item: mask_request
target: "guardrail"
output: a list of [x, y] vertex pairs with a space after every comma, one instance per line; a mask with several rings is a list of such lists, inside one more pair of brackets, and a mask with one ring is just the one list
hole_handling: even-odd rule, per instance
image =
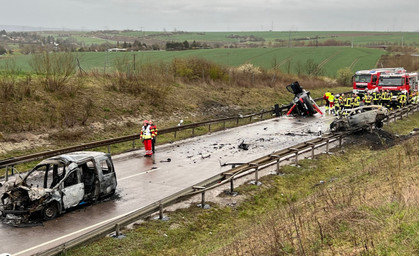
[[[185, 198], [200, 194], [202, 195], [201, 206], [205, 206], [205, 192], [216, 187], [223, 185], [230, 182], [230, 192], [234, 192], [234, 180], [250, 174], [255, 174], [255, 184], [258, 184], [259, 178], [259, 171], [276, 164], [276, 173], [279, 174], [280, 166], [281, 162], [294, 158], [294, 162], [298, 164], [298, 156], [311, 151], [311, 158], [313, 159], [315, 155], [315, 150], [325, 146], [326, 148], [325, 152], [329, 154], [330, 144], [338, 141], [338, 146], [341, 147], [343, 138], [354, 132], [350, 132], [338, 133], [325, 135], [290, 147], [242, 164], [220, 174], [214, 176], [191, 187], [182, 190], [157, 202], [140, 209], [131, 212], [119, 218], [111, 220], [102, 226], [97, 228], [69, 241], [40, 253], [34, 254], [39, 256], [50, 255], [57, 255], [77, 246], [100, 237], [102, 237], [115, 231], [118, 236], [120, 228], [158, 212], [160, 219], [163, 219], [163, 209]], [[402, 119], [404, 114], [408, 115], [411, 112], [419, 110], [419, 104], [404, 107], [393, 112], [389, 116], [387, 120], [391, 122], [391, 119], [397, 120], [397, 118]]]
[[[0, 169], [6, 168], [5, 176], [7, 180], [9, 173], [9, 168], [10, 166], [12, 176], [14, 173], [14, 167], [15, 165], [29, 162], [67, 153], [91, 149], [106, 146], [108, 147], [108, 153], [110, 153], [110, 145], [132, 141], [133, 149], [135, 148], [135, 141], [139, 140], [140, 134], [131, 135], [110, 139], [74, 146], [64, 148], [56, 150], [52, 150], [33, 154], [16, 157], [0, 160]], [[240, 120], [249, 118], [250, 123], [254, 117], [259, 116], [262, 120], [266, 114], [270, 114], [269, 119], [275, 112], [274, 108], [270, 110], [262, 110], [261, 112], [239, 116], [229, 117], [190, 124], [167, 128], [159, 130], [159, 134], [163, 134], [174, 133], [175, 139], [177, 132], [191, 129], [194, 136], [196, 127], [208, 126], [209, 131], [211, 131], [211, 125], [223, 123], [223, 129], [226, 129], [226, 122], [231, 121], [235, 121], [237, 126]], [[291, 104], [281, 106], [276, 110], [282, 115], [288, 110]], [[315, 101], [319, 101], [324, 100], [321, 98], [316, 98]], [[350, 92], [345, 92], [345, 94], [352, 93]]]

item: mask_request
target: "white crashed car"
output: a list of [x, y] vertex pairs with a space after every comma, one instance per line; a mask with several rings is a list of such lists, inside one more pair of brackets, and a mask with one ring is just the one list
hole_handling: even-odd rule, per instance
[[334, 120], [330, 125], [330, 130], [334, 132], [337, 131], [347, 131], [359, 129], [369, 129], [372, 125], [380, 129], [383, 125], [383, 120], [387, 117], [389, 112], [387, 108], [379, 105], [366, 105], [351, 109], [344, 110], [344, 113]]

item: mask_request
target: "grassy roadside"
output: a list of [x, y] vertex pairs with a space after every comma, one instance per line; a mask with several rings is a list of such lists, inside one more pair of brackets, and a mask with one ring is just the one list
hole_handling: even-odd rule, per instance
[[[195, 206], [169, 213], [170, 220], [165, 222], [157, 221], [147, 221], [124, 233], [127, 237], [123, 239], [106, 238], [69, 252], [65, 255], [260, 255], [361, 255], [414, 255], [419, 253], [419, 218], [417, 214], [419, 207], [419, 168], [419, 135], [390, 148], [384, 145], [381, 150], [371, 150], [369, 141], [358, 140], [356, 144], [350, 144], [330, 155], [321, 155], [317, 159], [301, 161], [299, 167], [287, 166], [282, 168], [283, 176], [268, 176], [263, 178], [261, 187], [246, 185], [240, 187], [236, 190], [247, 198], [239, 205], [227, 206], [212, 204], [212, 209], [203, 211]], [[410, 131], [419, 125], [419, 115], [415, 114], [408, 119], [391, 125], [386, 129]]]

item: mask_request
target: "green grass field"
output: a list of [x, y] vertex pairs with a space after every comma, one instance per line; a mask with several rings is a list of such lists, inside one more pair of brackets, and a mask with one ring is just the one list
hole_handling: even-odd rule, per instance
[[[267, 69], [271, 69], [275, 66], [279, 67], [284, 73], [296, 73], [298, 64], [303, 66], [308, 59], [313, 59], [315, 63], [323, 65], [324, 75], [331, 77], [335, 77], [338, 69], [345, 67], [349, 67], [353, 70], [367, 69], [375, 66], [381, 55], [385, 54], [385, 51], [377, 49], [340, 47], [320, 47], [318, 48], [253, 48], [249, 49], [241, 48], [225, 48], [198, 50], [178, 51], [156, 51], [134, 52], [125, 53], [119, 52], [96, 52], [76, 53], [80, 61], [81, 66], [84, 70], [89, 71], [95, 69], [102, 72], [108, 72], [112, 70], [114, 66], [115, 60], [125, 57], [132, 61], [135, 57], [137, 64], [156, 63], [170, 61], [176, 58], [187, 58], [196, 57], [206, 59], [225, 66], [239, 66], [243, 64], [248, 63]], [[16, 64], [25, 72], [30, 72], [31, 69], [28, 63], [31, 57], [27, 55], [16, 56]], [[0, 59], [0, 64], [5, 59]]]
[[134, 37], [154, 37], [163, 40], [182, 41], [186, 40], [191, 41], [228, 42], [232, 43], [237, 42], [237, 39], [227, 37], [233, 34], [241, 36], [248, 36], [252, 35], [256, 37], [261, 37], [267, 42], [273, 41], [277, 39], [286, 41], [298, 38], [314, 38], [318, 36], [320, 42], [330, 39], [335, 39], [341, 41], [353, 41], [355, 45], [371, 44], [375, 43], [378, 44], [387, 42], [388, 43], [396, 43], [401, 45], [402, 41], [406, 45], [417, 44], [419, 40], [419, 32], [376, 32], [354, 31], [257, 31], [235, 32], [188, 32], [182, 33], [137, 31], [121, 31], [119, 35]]

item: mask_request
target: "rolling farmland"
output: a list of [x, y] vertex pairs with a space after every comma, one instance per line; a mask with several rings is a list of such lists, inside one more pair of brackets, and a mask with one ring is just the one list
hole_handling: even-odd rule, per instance
[[[176, 58], [189, 58], [193, 57], [202, 58], [226, 66], [239, 66], [243, 64], [248, 63], [267, 69], [276, 67], [285, 73], [298, 73], [298, 66], [303, 66], [309, 58], [316, 63], [321, 65], [324, 71], [324, 75], [334, 77], [338, 69], [345, 67], [350, 67], [355, 70], [374, 68], [380, 56], [386, 52], [378, 49], [360, 48], [334, 47], [320, 47], [318, 48], [253, 48], [249, 49], [243, 48], [225, 48], [198, 50], [178, 51], [155, 51], [133, 52], [95, 52], [75, 53], [80, 61], [81, 67], [88, 72], [95, 69], [101, 72], [108, 72], [112, 70], [116, 59], [126, 58], [130, 61], [134, 60], [134, 54], [137, 65], [152, 63], [168, 62]], [[30, 55], [20, 55], [16, 57], [16, 64], [25, 72], [30, 72], [31, 69], [28, 63], [31, 57]]]

